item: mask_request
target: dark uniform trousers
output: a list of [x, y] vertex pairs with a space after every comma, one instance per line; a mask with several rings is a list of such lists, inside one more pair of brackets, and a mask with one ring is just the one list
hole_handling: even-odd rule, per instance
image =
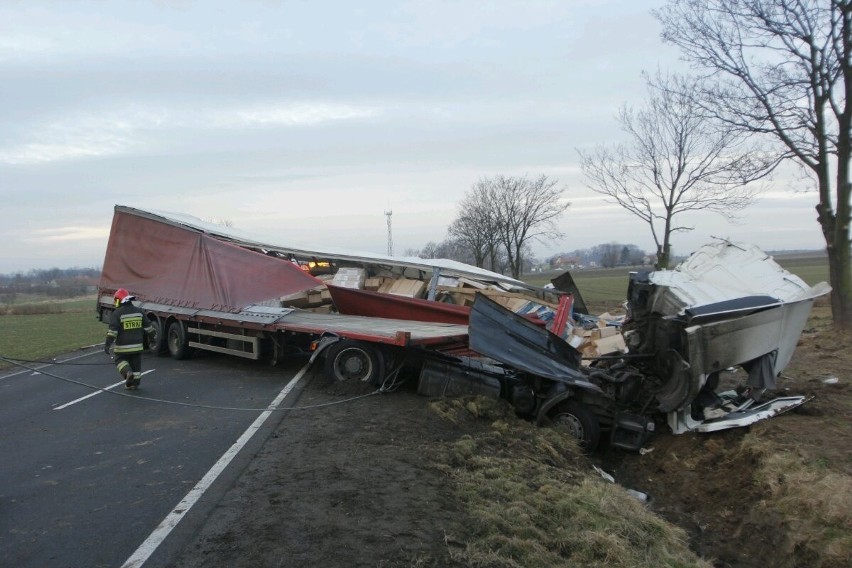
[[126, 302], [112, 312], [110, 320], [106, 343], [106, 349], [114, 342], [114, 350], [116, 367], [126, 382], [138, 381], [141, 376], [141, 356], [144, 349], [144, 338], [146, 333], [153, 333], [153, 328], [142, 312], [130, 302]]

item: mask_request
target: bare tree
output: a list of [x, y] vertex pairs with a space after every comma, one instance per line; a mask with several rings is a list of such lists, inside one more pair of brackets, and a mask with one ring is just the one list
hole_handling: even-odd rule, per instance
[[505, 253], [511, 274], [515, 278], [519, 278], [523, 270], [523, 252], [530, 241], [548, 238], [559, 238], [561, 234], [556, 227], [555, 221], [570, 205], [562, 199], [563, 189], [557, 186], [558, 182], [543, 175], [533, 179], [526, 177], [509, 177], [500, 175], [492, 178], [482, 178], [474, 187], [486, 200], [485, 202], [493, 213], [496, 231], [501, 247]]
[[436, 258], [441, 258], [440, 249], [440, 244], [433, 241], [428, 241], [420, 250], [417, 255], [421, 258], [427, 259]]
[[770, 173], [777, 162], [756, 147], [746, 145], [741, 133], [732, 128], [718, 128], [708, 120], [694, 99], [696, 85], [691, 78], [659, 73], [654, 77], [646, 76], [649, 95], [644, 108], [621, 107], [617, 119], [630, 142], [609, 148], [601, 146], [588, 153], [580, 152], [582, 170], [591, 189], [608, 197], [649, 225], [656, 247], [657, 269], [666, 269], [671, 259], [672, 237], [675, 232], [689, 231], [694, 228], [679, 222], [681, 214], [692, 211], [708, 211], [717, 213], [730, 220], [735, 218], [737, 212], [751, 203], [757, 190], [751, 183]]
[[476, 211], [464, 211], [448, 226], [448, 234], [473, 255], [475, 267], [484, 267], [490, 251], [494, 247], [493, 233], [486, 223], [482, 223]]
[[448, 229], [449, 235], [470, 252], [477, 267], [485, 267], [487, 259], [490, 270], [496, 270], [500, 246], [496, 212], [490, 204], [489, 185], [479, 182], [472, 186], [459, 204], [459, 213]]
[[410, 249], [414, 254], [408, 256], [418, 256], [424, 259], [449, 259], [470, 264], [471, 258], [468, 248], [451, 238], [449, 238], [439, 243], [432, 241], [428, 242], [420, 251]]
[[663, 25], [663, 39], [680, 47], [685, 58], [706, 74], [701, 99], [704, 109], [715, 118], [739, 131], [764, 135], [778, 143], [781, 157], [793, 159], [813, 178], [818, 191], [817, 216], [826, 244], [829, 259], [832, 309], [835, 326], [846, 329], [852, 328], [852, 263], [850, 259], [850, 158], [852, 154], [852, 108], [846, 98], [852, 87], [852, 0], [671, 0], [667, 6], [654, 13]]
[[598, 257], [600, 265], [604, 268], [610, 268], [614, 267], [618, 264], [622, 246], [616, 243], [609, 243], [607, 244], [596, 245], [593, 249]]

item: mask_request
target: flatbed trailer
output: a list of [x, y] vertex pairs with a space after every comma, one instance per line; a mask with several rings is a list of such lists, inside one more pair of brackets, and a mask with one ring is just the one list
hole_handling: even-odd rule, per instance
[[[155, 330], [154, 336], [148, 343], [148, 352], [157, 355], [169, 354], [176, 359], [186, 359], [197, 349], [211, 351], [256, 360], [266, 358], [274, 365], [292, 353], [313, 353], [318, 349], [326, 349], [326, 371], [331, 378], [363, 380], [379, 384], [390, 361], [397, 358], [408, 348], [425, 348], [447, 352], [458, 352], [467, 349], [467, 326], [461, 325], [317, 313], [291, 308], [251, 306], [235, 312], [188, 308], [137, 300], [136, 305], [143, 311]], [[113, 309], [111, 293], [101, 293], [98, 304], [99, 318], [106, 323]]]
[[282, 305], [280, 298], [313, 290], [324, 284], [287, 260], [270, 254], [261, 243], [240, 243], [166, 215], [116, 205], [98, 292], [97, 312], [100, 320], [107, 322], [113, 309], [113, 295], [118, 288], [127, 289], [156, 331], [148, 346], [150, 352], [158, 355], [167, 354], [179, 359], [188, 358], [194, 350], [207, 350], [255, 360], [268, 359], [274, 364], [292, 353], [325, 352], [326, 373], [338, 379], [357, 379], [377, 383], [383, 380], [384, 370], [406, 350], [419, 349], [465, 351], [467, 342], [467, 325], [425, 322], [315, 312]]

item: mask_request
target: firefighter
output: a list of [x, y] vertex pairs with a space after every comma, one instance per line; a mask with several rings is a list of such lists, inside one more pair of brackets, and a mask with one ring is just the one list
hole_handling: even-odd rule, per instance
[[141, 380], [141, 360], [144, 347], [144, 337], [146, 333], [150, 336], [154, 333], [154, 328], [144, 315], [140, 309], [133, 305], [132, 301], [136, 298], [125, 289], [121, 288], [114, 293], [115, 309], [111, 315], [104, 348], [105, 353], [109, 354], [110, 347], [114, 344], [114, 358], [117, 369], [125, 381], [125, 389], [137, 390]]

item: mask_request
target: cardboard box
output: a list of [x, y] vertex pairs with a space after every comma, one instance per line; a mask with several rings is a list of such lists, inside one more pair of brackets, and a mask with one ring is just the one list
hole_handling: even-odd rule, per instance
[[377, 291], [381, 287], [383, 279], [375, 277], [373, 278], [366, 278], [364, 284], [364, 290]]
[[307, 301], [308, 305], [319, 305], [323, 303], [322, 294], [321, 290], [312, 290], [307, 293]]
[[394, 281], [388, 292], [390, 294], [414, 298], [422, 298], [426, 289], [426, 283], [419, 280], [401, 278]]
[[339, 269], [335, 275], [331, 283], [339, 287], [363, 289], [365, 280], [365, 271], [361, 268], [348, 268], [344, 267]]
[[601, 338], [605, 338], [617, 335], [618, 331], [616, 327], [610, 326], [601, 327], [599, 333]]
[[594, 342], [595, 347], [597, 352], [597, 356], [601, 356], [614, 353], [623, 353], [627, 352], [627, 347], [622, 336], [619, 334], [608, 337], [599, 339]]
[[475, 298], [473, 295], [460, 293], [454, 293], [450, 292], [450, 295], [453, 299], [453, 303], [460, 306], [465, 306], [469, 307], [473, 305]]

